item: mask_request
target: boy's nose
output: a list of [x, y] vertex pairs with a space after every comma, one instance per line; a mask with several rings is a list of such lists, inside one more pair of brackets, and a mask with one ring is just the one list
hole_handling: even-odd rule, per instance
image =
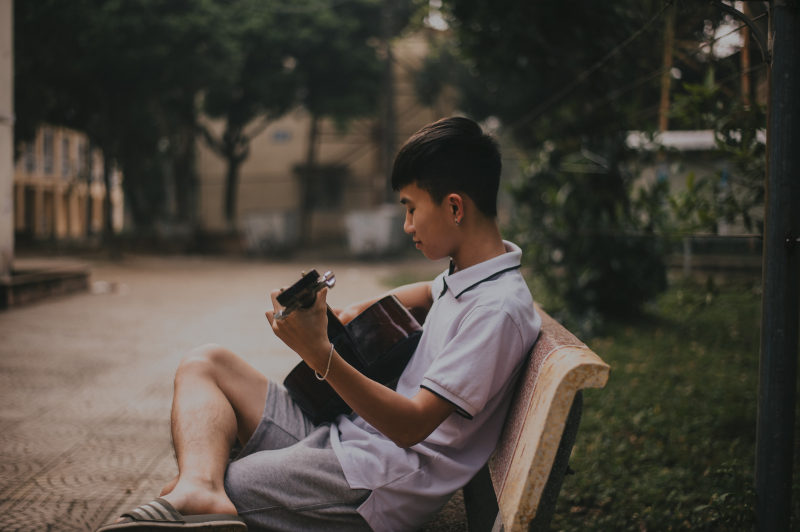
[[406, 215], [404, 222], [403, 228], [404, 232], [408, 234], [412, 234], [414, 231], [413, 223], [411, 222], [410, 217], [409, 215]]

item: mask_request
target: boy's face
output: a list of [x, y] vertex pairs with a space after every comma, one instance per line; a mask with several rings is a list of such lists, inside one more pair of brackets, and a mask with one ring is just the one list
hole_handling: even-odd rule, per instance
[[399, 194], [400, 201], [406, 208], [404, 231], [412, 237], [416, 247], [429, 259], [436, 260], [452, 256], [456, 240], [456, 235], [453, 210], [447, 199], [443, 200], [441, 204], [435, 203], [429, 193], [413, 183], [400, 189]]

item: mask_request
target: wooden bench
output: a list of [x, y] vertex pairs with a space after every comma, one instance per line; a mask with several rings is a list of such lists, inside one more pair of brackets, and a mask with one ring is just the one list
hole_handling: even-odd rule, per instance
[[[536, 307], [542, 318], [541, 334], [520, 376], [518, 387], [497, 447], [490, 461], [462, 490], [468, 531], [497, 531], [548, 530], [576, 436], [582, 408], [582, 388], [603, 388], [607, 381], [610, 368], [595, 353], [541, 309]], [[453, 529], [445, 510], [424, 530]]]

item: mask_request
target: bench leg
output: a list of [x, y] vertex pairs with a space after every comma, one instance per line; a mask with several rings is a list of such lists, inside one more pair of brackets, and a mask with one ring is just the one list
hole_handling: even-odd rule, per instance
[[[577, 435], [582, 411], [582, 393], [580, 389], [576, 394], [570, 409], [551, 470], [533, 519], [529, 525], [529, 532], [543, 532], [549, 530], [564, 477], [567, 473], [570, 455]], [[463, 489], [464, 503], [467, 515], [468, 531], [473, 532], [499, 532], [504, 529], [488, 466], [484, 466]]]
[[492, 530], [496, 520], [499, 516], [499, 510], [495, 493], [490, 476], [488, 465], [484, 465], [463, 489], [464, 503], [467, 515], [468, 531], [473, 532], [488, 532]]

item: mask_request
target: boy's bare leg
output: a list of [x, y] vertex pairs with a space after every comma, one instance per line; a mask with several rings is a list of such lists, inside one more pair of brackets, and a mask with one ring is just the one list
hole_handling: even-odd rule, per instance
[[248, 440], [259, 423], [266, 398], [267, 378], [231, 352], [216, 346], [205, 346], [195, 350], [182, 361], [176, 373], [171, 421], [173, 443], [178, 464], [179, 475], [162, 490], [162, 496], [183, 514], [236, 513], [235, 507], [224, 491], [223, 480], [232, 444], [237, 437], [243, 444]]

